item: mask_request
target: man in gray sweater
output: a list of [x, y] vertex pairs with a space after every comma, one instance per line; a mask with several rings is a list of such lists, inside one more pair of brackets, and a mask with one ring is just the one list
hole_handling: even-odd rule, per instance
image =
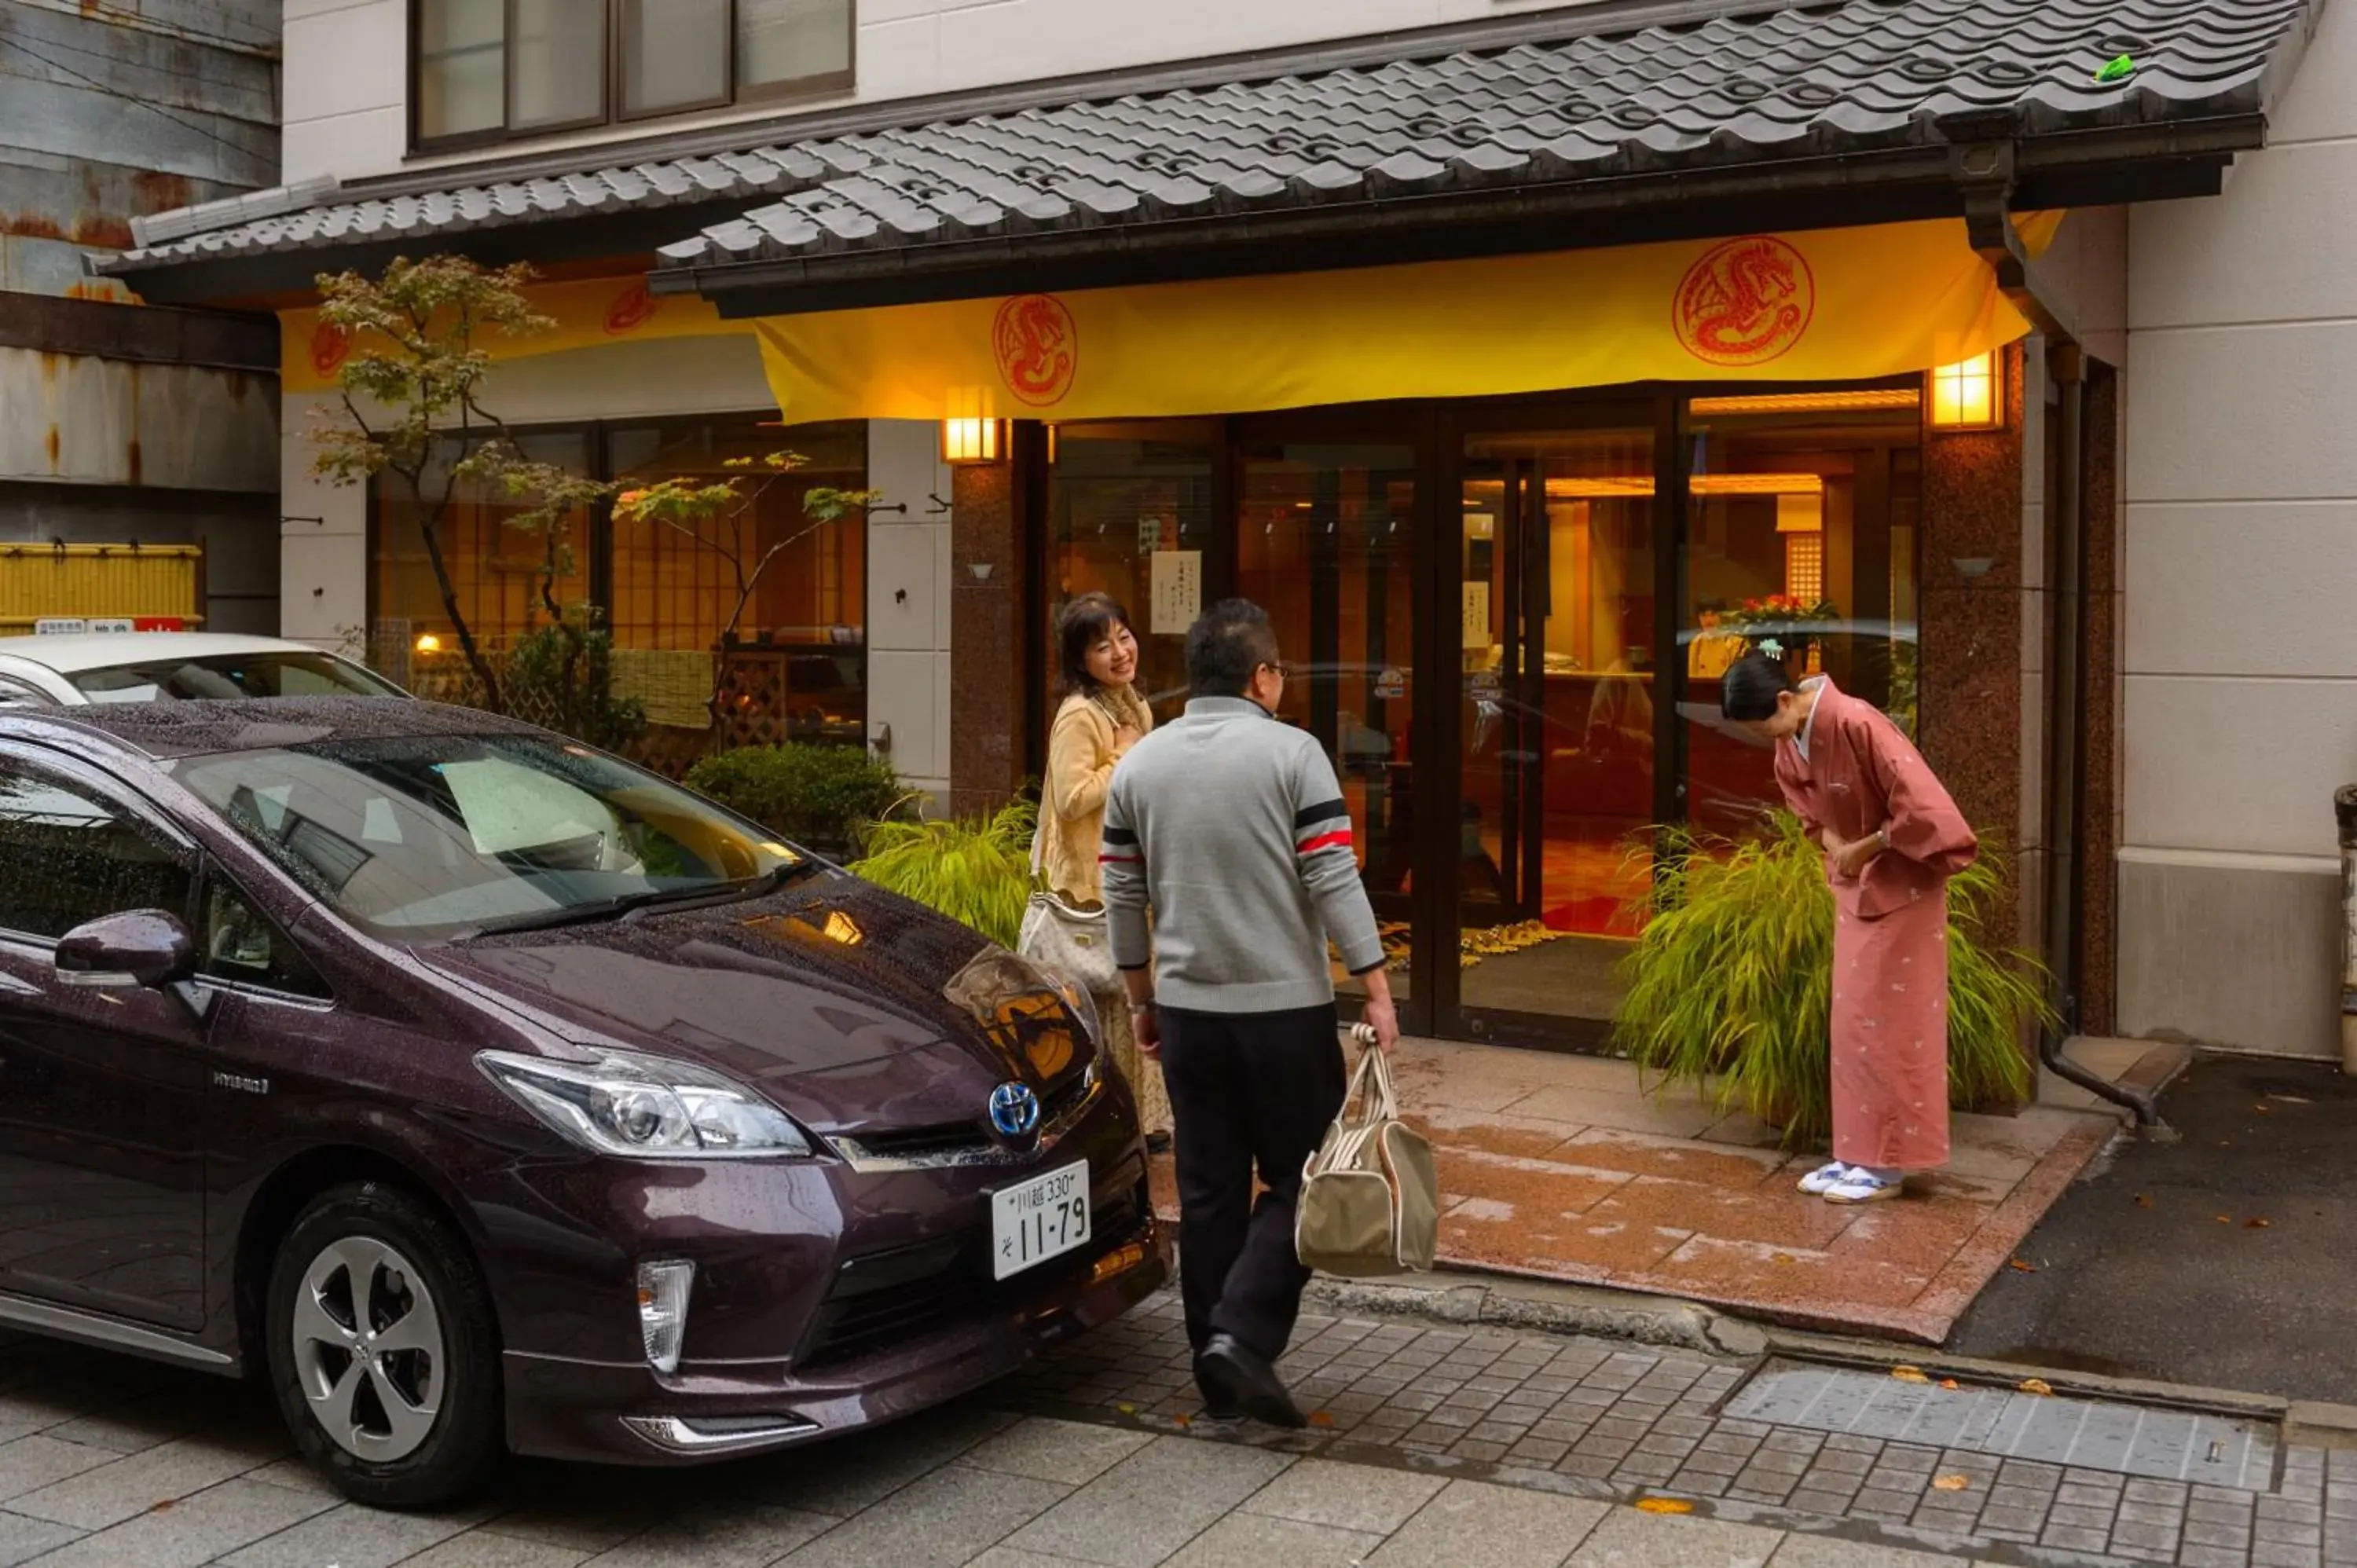
[[[1398, 1035], [1376, 923], [1360, 875], [1350, 814], [1331, 764], [1312, 736], [1274, 719], [1286, 675], [1266, 613], [1242, 600], [1217, 604], [1189, 632], [1186, 653], [1192, 697], [1184, 715], [1137, 742], [1114, 772], [1103, 827], [1103, 894], [1141, 1049], [1160, 1060], [1174, 1111], [1183, 1301], [1199, 1382], [1212, 1417], [1243, 1414], [1297, 1428], [1306, 1422], [1274, 1368], [1290, 1338], [1309, 1273], [1297, 1260], [1293, 1229], [1303, 1169], [1347, 1093], [1328, 941], [1367, 989], [1364, 1018], [1387, 1051]], [[1251, 1196], [1255, 1167], [1266, 1189], [1255, 1208]]]

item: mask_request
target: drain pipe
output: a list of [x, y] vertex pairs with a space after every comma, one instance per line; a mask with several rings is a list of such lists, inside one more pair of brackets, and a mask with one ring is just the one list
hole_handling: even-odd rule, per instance
[[2344, 1073], [2357, 1077], [2357, 784], [2340, 789], [2334, 796], [2343, 877], [2343, 925], [2341, 945], [2341, 1045]]
[[2077, 918], [2084, 875], [2079, 843], [2083, 792], [2087, 603], [2084, 581], [2087, 526], [2084, 489], [2084, 354], [2079, 344], [2064, 341], [2054, 346], [2050, 362], [2061, 396], [2056, 494], [2055, 607], [2048, 790], [2047, 968], [2051, 978], [2056, 1024], [2040, 1030], [2040, 1059], [2055, 1075], [2133, 1112], [2139, 1131], [2156, 1128], [2160, 1121], [2153, 1098], [2116, 1084], [2070, 1061], [2062, 1049], [2079, 1024], [2081, 972]]

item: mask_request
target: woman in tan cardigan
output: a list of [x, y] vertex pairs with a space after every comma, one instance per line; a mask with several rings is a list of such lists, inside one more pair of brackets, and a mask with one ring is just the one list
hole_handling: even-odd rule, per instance
[[[1071, 601], [1058, 617], [1057, 635], [1063, 698], [1051, 729], [1039, 831], [1041, 873], [1048, 886], [1080, 908], [1102, 908], [1099, 862], [1102, 823], [1110, 784], [1117, 762], [1153, 725], [1152, 711], [1135, 688], [1139, 650], [1125, 608], [1103, 593], [1090, 593]], [[1117, 993], [1098, 999], [1107, 1046], [1136, 1097], [1143, 1124], [1157, 1148], [1167, 1141], [1170, 1112], [1158, 1065], [1141, 1057], [1135, 1046], [1124, 997]]]

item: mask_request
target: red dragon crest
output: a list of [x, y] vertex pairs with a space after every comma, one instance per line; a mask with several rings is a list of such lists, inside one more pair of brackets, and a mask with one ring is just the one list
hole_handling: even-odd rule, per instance
[[660, 308], [660, 302], [651, 295], [646, 279], [641, 278], [626, 285], [612, 300], [606, 314], [604, 328], [609, 336], [619, 336], [628, 333], [653, 317]]
[[1806, 261], [1793, 246], [1771, 236], [1752, 236], [1719, 244], [1691, 266], [1677, 288], [1673, 309], [1673, 325], [1679, 341], [1694, 357], [1715, 366], [1754, 367], [1780, 358], [1797, 344], [1812, 322], [1815, 303], [1813, 277]]
[[316, 325], [309, 345], [310, 360], [315, 372], [323, 379], [333, 376], [348, 357], [351, 347], [350, 334], [343, 328], [328, 321]]
[[1002, 378], [1017, 398], [1030, 406], [1047, 406], [1060, 402], [1070, 390], [1077, 367], [1077, 331], [1070, 311], [1056, 296], [1037, 294], [1010, 297], [998, 308], [993, 328], [993, 349]]

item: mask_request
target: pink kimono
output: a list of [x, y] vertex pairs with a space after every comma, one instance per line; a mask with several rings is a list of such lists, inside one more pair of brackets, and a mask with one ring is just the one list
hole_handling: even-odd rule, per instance
[[1945, 1164], [1949, 1152], [1947, 1047], [1947, 881], [1975, 861], [1977, 841], [1953, 801], [1910, 742], [1881, 712], [1822, 680], [1813, 714], [1799, 737], [1778, 743], [1774, 773], [1787, 805], [1815, 833], [1854, 843], [1886, 829], [1890, 849], [1874, 857], [1855, 881], [1827, 871], [1836, 907], [1830, 1042], [1834, 1158], [1850, 1165], [1922, 1171]]

